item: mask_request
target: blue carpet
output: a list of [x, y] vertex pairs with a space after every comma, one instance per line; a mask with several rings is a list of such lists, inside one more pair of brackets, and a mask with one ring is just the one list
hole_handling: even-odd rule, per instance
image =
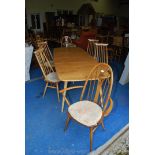
[[42, 69], [35, 68], [37, 69], [32, 69], [30, 72], [30, 79], [33, 79], [43, 76], [41, 70]]
[[[56, 154], [65, 155], [84, 155], [89, 153], [89, 129], [79, 124], [74, 121], [70, 121], [68, 129], [65, 133], [64, 128], [65, 124], [67, 107], [66, 104], [63, 114], [61, 111], [61, 102], [59, 103], [57, 99], [56, 89], [48, 89], [44, 99], [42, 97], [43, 90], [46, 83], [41, 79], [36, 81], [30, 82], [25, 83], [25, 89], [26, 95], [25, 93], [26, 126], [26, 131], [25, 135], [26, 143], [26, 155], [52, 155]], [[100, 125], [95, 132], [93, 138], [93, 150], [104, 144], [106, 142], [122, 128], [129, 122], [129, 83], [123, 86], [118, 83], [118, 76], [114, 74], [115, 79], [114, 82], [112, 94], [112, 98], [114, 102], [114, 106], [112, 111], [110, 115], [104, 119], [105, 128], [104, 131]], [[72, 102], [78, 101], [81, 93], [80, 89], [67, 92], [70, 100]], [[41, 72], [39, 71], [30, 72], [35, 76]], [[63, 87], [63, 83], [61, 81], [60, 85], [60, 89], [64, 88]], [[60, 99], [62, 100], [62, 95]]]

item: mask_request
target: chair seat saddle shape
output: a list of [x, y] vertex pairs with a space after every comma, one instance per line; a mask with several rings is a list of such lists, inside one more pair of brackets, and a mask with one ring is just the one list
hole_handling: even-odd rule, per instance
[[100, 119], [101, 119], [102, 115], [102, 111], [101, 107], [96, 104], [93, 104], [95, 103], [90, 101], [84, 100], [82, 101], [80, 101], [73, 104], [68, 108], [68, 111], [69, 113], [73, 118], [74, 119], [80, 123], [87, 126], [88, 127], [92, 126], [96, 126]]
[[46, 76], [46, 80], [50, 82], [52, 81], [53, 82], [59, 82], [60, 81], [58, 77], [56, 72], [52, 72], [50, 73]]

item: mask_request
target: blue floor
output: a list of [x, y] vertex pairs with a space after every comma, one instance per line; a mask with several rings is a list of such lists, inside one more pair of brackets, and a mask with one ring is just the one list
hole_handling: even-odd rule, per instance
[[[42, 79], [31, 82], [27, 82], [25, 85], [25, 94], [26, 126], [26, 155], [52, 155], [56, 154], [63, 155], [84, 155], [89, 153], [89, 129], [73, 121], [70, 122], [68, 130], [64, 133], [64, 128], [66, 117], [67, 106], [66, 105], [63, 114], [61, 111], [61, 102], [59, 103], [57, 99], [56, 89], [48, 89], [44, 99], [42, 97], [43, 90], [45, 85], [45, 83]], [[104, 131], [100, 125], [97, 129], [94, 134], [93, 141], [93, 150], [104, 144], [108, 140], [114, 135], [129, 122], [129, 83], [123, 86], [118, 83], [118, 79], [120, 75], [119, 75], [122, 69], [118, 66], [112, 65], [114, 70], [114, 82], [112, 94], [112, 98], [114, 102], [114, 106], [112, 111], [110, 115], [104, 119], [105, 128]], [[79, 90], [75, 90], [68, 92], [68, 96], [71, 102], [79, 101], [78, 100], [81, 93], [80, 88]], [[42, 76], [42, 75], [39, 69], [31, 71], [31, 78]], [[63, 82], [60, 83], [60, 88], [63, 88]]]

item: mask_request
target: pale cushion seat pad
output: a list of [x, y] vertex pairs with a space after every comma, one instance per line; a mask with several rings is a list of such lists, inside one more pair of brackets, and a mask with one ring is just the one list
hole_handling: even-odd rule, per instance
[[[54, 62], [52, 60], [48, 61], [50, 62], [51, 66], [54, 66]], [[48, 66], [49, 66], [48, 62], [45, 62], [45, 65]]]
[[59, 82], [60, 81], [56, 73], [57, 72], [53, 72], [49, 73], [46, 77], [46, 80], [50, 82]]
[[101, 119], [102, 115], [102, 110], [100, 106], [99, 106], [95, 103], [90, 101], [84, 100], [85, 101], [80, 101], [75, 103], [70, 106], [69, 105], [68, 111], [69, 113], [73, 118], [74, 119], [80, 123], [89, 127], [96, 125], [97, 125], [98, 121]]

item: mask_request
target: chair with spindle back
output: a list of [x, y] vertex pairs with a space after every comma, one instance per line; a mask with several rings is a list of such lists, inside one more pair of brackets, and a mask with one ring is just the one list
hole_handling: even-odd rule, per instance
[[39, 65], [43, 74], [45, 82], [46, 82], [46, 84], [43, 95], [43, 98], [46, 92], [47, 88], [47, 87], [52, 88], [56, 88], [57, 90], [58, 102], [59, 100], [59, 88], [58, 84], [60, 81], [56, 73], [56, 71], [55, 73], [51, 65], [46, 57], [44, 53], [44, 48], [40, 48], [34, 52]]
[[94, 43], [98, 43], [99, 41], [100, 40], [92, 39], [88, 39], [88, 43], [87, 50], [88, 54], [94, 57]]
[[[38, 45], [39, 48], [43, 48], [43, 54], [49, 62], [50, 63], [52, 67], [54, 67], [53, 54], [52, 56], [51, 50], [50, 50], [47, 42], [45, 40], [44, 42], [40, 42]], [[47, 62], [46, 63], [48, 66]]]
[[[104, 129], [104, 125], [103, 121], [105, 116], [109, 115], [109, 114], [112, 110], [113, 106], [113, 102], [111, 98], [111, 95], [113, 83], [113, 72], [111, 68], [108, 64], [103, 63], [99, 63], [93, 67], [88, 76], [85, 82], [84, 86], [81, 86], [82, 90], [80, 101], [70, 104], [69, 100], [64, 95], [65, 99], [65, 100], [69, 107], [67, 112], [68, 116], [66, 123], [65, 130], [67, 129], [70, 119], [72, 119], [85, 126], [89, 128], [90, 130], [90, 151], [92, 151], [93, 132], [94, 132], [97, 127], [101, 124]], [[67, 88], [63, 90], [60, 90], [60, 94], [67, 90], [76, 89], [74, 88]], [[80, 89], [80, 86], [76, 87]]]
[[108, 47], [107, 49], [108, 44], [100, 43], [96, 43], [95, 42], [94, 47], [95, 51], [94, 49], [95, 53], [94, 58], [99, 62], [103, 62], [108, 64]]

